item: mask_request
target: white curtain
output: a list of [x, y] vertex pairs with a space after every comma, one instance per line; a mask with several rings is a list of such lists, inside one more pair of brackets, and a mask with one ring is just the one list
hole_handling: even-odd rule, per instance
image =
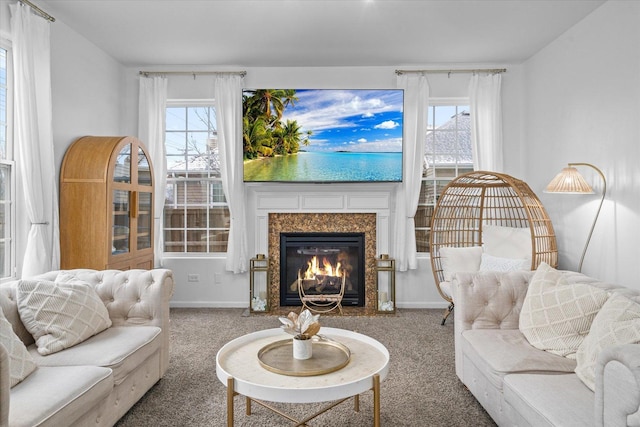
[[501, 73], [482, 75], [476, 73], [471, 76], [469, 88], [470, 104], [472, 149], [474, 164], [474, 170], [480, 170], [502, 172], [503, 168], [502, 114], [501, 103]]
[[163, 211], [165, 199], [167, 167], [166, 160], [165, 135], [165, 125], [167, 93], [167, 78], [159, 75], [154, 77], [141, 77], [139, 95], [139, 120], [138, 137], [148, 149], [149, 154], [153, 169], [154, 187], [154, 258], [156, 267], [161, 267], [164, 248], [163, 221]]
[[52, 110], [50, 64], [50, 25], [48, 21], [34, 14], [28, 6], [18, 3], [10, 5], [13, 59], [14, 67], [14, 93], [15, 113], [14, 118], [15, 158], [25, 204], [25, 208], [30, 225], [26, 238], [26, 248], [22, 265], [22, 277], [28, 277], [59, 268], [59, 230], [57, 184], [52, 135]]
[[242, 128], [242, 77], [237, 74], [221, 74], [215, 76], [214, 89], [214, 94], [216, 105], [216, 115], [218, 142], [223, 189], [228, 204], [231, 217], [227, 251], [226, 270], [238, 273], [247, 271], [248, 257], [248, 251], [246, 227], [246, 213], [243, 177]]
[[397, 79], [398, 87], [404, 89], [404, 143], [403, 166], [403, 181], [396, 195], [395, 248], [394, 255], [399, 272], [417, 268], [415, 229], [415, 223], [414, 219], [418, 204], [421, 185], [428, 113], [429, 86], [425, 75], [420, 74], [400, 74]]

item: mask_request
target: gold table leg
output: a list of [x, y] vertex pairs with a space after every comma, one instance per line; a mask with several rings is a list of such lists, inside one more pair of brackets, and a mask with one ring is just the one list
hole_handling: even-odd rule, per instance
[[[348, 399], [346, 398], [335, 402], [312, 415], [300, 421], [293, 418], [259, 400], [253, 400], [258, 404], [291, 421], [298, 423], [297, 426], [306, 426], [306, 423], [316, 417]], [[227, 381], [227, 427], [233, 427], [234, 423], [234, 398], [236, 394], [234, 390], [234, 381], [233, 377], [229, 377]], [[373, 376], [373, 399], [374, 421], [374, 427], [380, 427], [380, 376], [377, 374]], [[252, 399], [246, 396], [246, 414], [251, 416], [251, 409]], [[354, 395], [354, 410], [359, 413], [359, 395]]]
[[374, 383], [373, 387], [374, 413], [374, 427], [380, 427], [380, 377], [377, 373], [373, 378], [373, 383]]
[[229, 377], [227, 381], [227, 427], [233, 427], [234, 423], [234, 381], [233, 377]]

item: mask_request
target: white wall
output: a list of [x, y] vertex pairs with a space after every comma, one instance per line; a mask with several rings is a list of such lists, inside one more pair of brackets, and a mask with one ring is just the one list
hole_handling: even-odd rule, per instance
[[606, 281], [640, 289], [640, 269], [638, 244], [640, 235], [640, 2], [610, 0], [525, 63], [524, 94], [526, 113], [523, 149], [527, 159], [526, 177], [532, 189], [538, 193], [552, 218], [558, 238], [561, 268], [576, 269], [598, 204], [601, 187], [598, 177], [588, 168], [579, 168], [586, 178], [595, 184], [596, 196], [569, 196], [542, 194], [543, 187], [569, 162], [587, 162], [598, 166], [607, 177], [608, 193], [584, 261], [583, 272]]
[[56, 161], [56, 165], [60, 165], [67, 147], [78, 138], [87, 135], [114, 136], [121, 135], [121, 119], [120, 114], [123, 103], [124, 68], [115, 60], [60, 21], [56, 21], [51, 27], [51, 44], [53, 119], [53, 130]]

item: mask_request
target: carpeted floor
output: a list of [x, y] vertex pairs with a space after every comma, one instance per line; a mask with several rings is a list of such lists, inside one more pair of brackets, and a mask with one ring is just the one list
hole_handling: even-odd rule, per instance
[[[373, 337], [386, 346], [390, 353], [390, 368], [388, 378], [381, 384], [381, 425], [386, 426], [495, 426], [493, 422], [471, 394], [461, 383], [454, 373], [453, 318], [449, 319], [444, 327], [440, 325], [442, 310], [401, 310], [394, 316], [326, 316], [319, 318], [322, 325], [356, 331]], [[196, 309], [176, 308], [171, 310], [171, 342], [169, 370], [163, 379], [150, 390], [118, 423], [117, 427], [166, 426], [226, 426], [226, 387], [217, 379], [215, 371], [215, 356], [220, 347], [233, 338], [261, 329], [279, 327], [280, 323], [276, 316], [263, 315], [243, 316], [244, 309]], [[373, 424], [373, 401], [371, 391], [360, 396], [360, 412], [354, 412], [352, 400], [345, 402], [310, 422], [309, 426], [369, 426]], [[252, 405], [253, 415], [245, 416], [245, 398], [235, 397], [235, 426], [288, 426], [293, 424], [257, 405]], [[319, 409], [323, 404], [293, 405], [273, 404], [296, 417], [303, 418]]]

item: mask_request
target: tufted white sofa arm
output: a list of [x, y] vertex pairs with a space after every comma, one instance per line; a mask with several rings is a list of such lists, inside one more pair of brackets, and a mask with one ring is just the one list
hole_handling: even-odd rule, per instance
[[599, 354], [595, 374], [595, 410], [597, 426], [640, 426], [640, 345], [634, 344], [629, 344], [606, 348]]
[[[173, 274], [171, 270], [165, 269], [142, 270], [138, 269], [122, 271], [118, 270], [106, 270], [74, 269], [65, 271], [93, 286], [106, 306], [114, 326], [156, 326], [162, 328], [161, 377], [167, 371], [169, 359], [169, 304], [174, 288]], [[50, 271], [34, 278], [54, 281], [62, 271]]]

